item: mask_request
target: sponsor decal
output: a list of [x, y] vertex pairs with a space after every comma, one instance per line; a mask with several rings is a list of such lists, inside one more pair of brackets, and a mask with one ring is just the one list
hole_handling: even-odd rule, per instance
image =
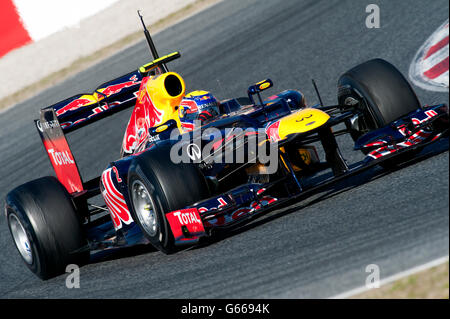
[[74, 111], [82, 107], [92, 103], [96, 103], [97, 101], [92, 97], [90, 98], [79, 98], [56, 110], [56, 114], [58, 117], [70, 111]]
[[155, 131], [158, 133], [160, 133], [166, 130], [167, 128], [168, 130], [168, 125], [162, 125], [158, 127]]
[[[266, 195], [256, 201], [251, 202], [249, 206], [240, 208], [225, 215], [218, 216], [217, 218], [212, 218], [204, 221], [204, 227], [214, 227], [227, 225], [256, 212], [261, 209], [276, 202], [278, 199], [272, 196]], [[265, 189], [261, 189], [259, 194], [265, 191]], [[203, 211], [208, 211], [207, 209]]]
[[438, 113], [436, 111], [432, 110], [429, 110], [424, 112], [424, 113], [426, 116], [425, 118], [421, 120], [416, 118], [412, 118], [412, 122], [414, 125], [418, 125], [429, 120], [434, 117], [438, 115]]
[[268, 82], [264, 83], [259, 86], [259, 88], [261, 91], [267, 89], [269, 87], [270, 87], [271, 84]]
[[60, 165], [75, 164], [75, 161], [72, 159], [70, 154], [69, 151], [64, 151], [58, 152], [53, 149], [48, 149], [48, 153], [50, 154], [52, 159], [53, 159], [53, 163], [54, 163], [59, 166]]
[[[97, 103], [101, 100], [114, 94], [117, 94], [125, 88], [131, 87], [137, 85], [141, 83], [135, 74], [127, 82], [110, 85], [104, 88], [97, 89], [92, 95], [83, 95], [76, 99], [61, 107], [55, 111], [58, 118], [59, 117], [68, 112], [74, 111], [91, 104]], [[93, 110], [94, 112], [91, 116], [99, 113], [109, 108], [107, 104], [106, 104]], [[110, 103], [110, 107], [121, 103]], [[81, 121], [85, 119], [80, 119]]]
[[59, 124], [58, 120], [51, 120], [46, 122], [40, 123], [40, 121], [39, 120], [40, 126], [40, 130], [42, 131], [44, 129], [50, 129], [55, 128], [59, 126]]
[[180, 224], [196, 224], [201, 222], [200, 218], [197, 216], [193, 210], [189, 210], [185, 212], [179, 211], [173, 213], [173, 216], [177, 217], [179, 221]]
[[67, 190], [70, 193], [81, 192], [83, 189], [82, 181], [74, 158], [70, 150], [69, 146], [56, 117], [53, 109], [46, 109], [41, 110], [40, 119], [36, 123], [37, 128], [57, 177], [58, 179]]
[[304, 116], [299, 119], [296, 120], [296, 122], [300, 122], [304, 120], [305, 119], [311, 118], [313, 115], [312, 114], [308, 114], [308, 116]]
[[[196, 208], [189, 208], [172, 212], [167, 214], [166, 217], [170, 225], [172, 232], [176, 241], [190, 241], [194, 239], [196, 240], [199, 236], [205, 234], [205, 230], [198, 211]], [[189, 234], [187, 238], [183, 233], [182, 227], [186, 227], [185, 228]]]
[[98, 89], [97, 91], [103, 93], [98, 95], [99, 99], [101, 99], [105, 94], [108, 98], [111, 95], [116, 94], [123, 90], [125, 88], [127, 88], [135, 85], [140, 84], [140, 82], [135, 74], [127, 82], [110, 85], [105, 88]]
[[49, 158], [58, 179], [65, 187], [69, 193], [79, 192], [83, 190], [83, 187], [76, 163], [70, 150], [66, 140], [63, 136], [55, 139], [43, 138], [44, 147], [46, 148]]
[[147, 76], [142, 82], [139, 91], [139, 98], [132, 113], [125, 133], [122, 145], [124, 152], [130, 154], [137, 150], [138, 146], [142, 144], [149, 136], [149, 129], [163, 123], [162, 122], [164, 111], [155, 107], [148, 95], [145, 88], [149, 78]]
[[189, 108], [190, 112], [193, 113], [198, 112], [198, 107], [196, 102], [192, 100], [189, 100], [183, 99], [180, 104], [180, 106], [184, 106], [188, 108]]
[[367, 155], [369, 159], [377, 159], [387, 155], [391, 154], [400, 150], [406, 148], [428, 141], [433, 141], [440, 137], [442, 133], [435, 133], [426, 129], [418, 129], [419, 124], [422, 126], [440, 114], [435, 110], [431, 109], [431, 110], [422, 111], [415, 114], [411, 119], [412, 124], [417, 126], [411, 130], [409, 129], [407, 124], [402, 124], [396, 128], [400, 134], [405, 137], [405, 140], [401, 142], [393, 144], [389, 139], [381, 139], [370, 142], [363, 146], [363, 148], [372, 148], [377, 147]]
[[208, 209], [209, 208], [204, 207], [198, 208], [199, 213], [202, 213], [210, 211], [219, 209], [228, 205], [224, 198], [222, 197], [218, 197], [217, 200], [219, 204], [217, 207], [215, 206]]
[[433, 132], [427, 131], [422, 129], [412, 134], [413, 133], [409, 131], [405, 131], [405, 127], [400, 127], [399, 129], [400, 133], [404, 135], [408, 135], [405, 141], [392, 145], [389, 144], [388, 141], [381, 140], [370, 143], [364, 146], [367, 147], [381, 146], [370, 153], [367, 156], [373, 159], [377, 159], [382, 157], [396, 152], [402, 149], [410, 147], [421, 143], [433, 137], [433, 140], [440, 136], [440, 133], [434, 136], [433, 135]]
[[105, 103], [92, 109], [92, 113], [86, 117], [78, 119], [79, 120], [73, 121], [75, 122], [71, 121], [64, 122], [60, 124], [61, 128], [66, 129], [70, 127], [85, 121], [86, 120], [93, 118], [99, 114], [110, 109], [130, 101], [136, 98], [137, 97], [135, 97], [137, 93], [135, 93], [134, 92], [135, 96], [127, 100], [121, 102], [117, 101], [111, 102], [107, 104]]

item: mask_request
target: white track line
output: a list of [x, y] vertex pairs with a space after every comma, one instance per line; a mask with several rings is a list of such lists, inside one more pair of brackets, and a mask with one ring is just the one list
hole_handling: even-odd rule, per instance
[[[380, 287], [387, 284], [392, 282], [403, 278], [419, 272], [435, 267], [449, 261], [449, 255], [436, 259], [432, 261], [405, 271], [400, 272], [396, 274], [386, 278], [380, 281]], [[329, 298], [330, 299], [343, 299], [377, 288], [369, 288], [362, 286], [363, 287], [356, 288], [339, 294]]]

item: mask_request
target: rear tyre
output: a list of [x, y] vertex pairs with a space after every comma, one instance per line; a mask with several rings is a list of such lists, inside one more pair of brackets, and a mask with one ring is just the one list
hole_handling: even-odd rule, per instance
[[65, 273], [65, 269], [68, 264], [84, 265], [89, 259], [89, 251], [86, 238], [80, 221], [77, 215], [69, 194], [55, 177], [45, 177], [24, 184], [14, 189], [7, 195], [5, 209], [8, 226], [17, 249], [28, 268], [39, 277], [44, 280]]
[[[345, 123], [350, 130], [354, 142], [363, 135], [371, 131], [385, 126], [399, 119], [416, 110], [421, 108], [420, 103], [413, 89], [405, 78], [393, 65], [382, 59], [373, 59], [357, 66], [348, 71], [339, 78], [338, 85], [338, 97], [339, 105], [346, 106], [357, 100], [357, 107], [362, 114], [358, 119], [356, 127], [349, 122]], [[413, 156], [414, 151], [405, 155], [387, 162], [383, 166], [393, 166]]]
[[174, 244], [174, 238], [165, 214], [185, 207], [208, 197], [210, 193], [205, 178], [196, 165], [191, 163], [184, 163], [174, 164], [170, 158], [170, 145], [161, 145], [152, 150], [148, 151], [136, 157], [130, 167], [128, 177], [129, 198], [132, 204], [131, 214], [134, 220], [140, 227], [144, 234], [155, 248], [167, 254], [173, 253], [177, 250]]

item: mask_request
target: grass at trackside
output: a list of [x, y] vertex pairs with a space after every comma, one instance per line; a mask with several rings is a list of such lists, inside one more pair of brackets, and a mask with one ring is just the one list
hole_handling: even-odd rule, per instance
[[440, 299], [449, 299], [449, 262], [412, 275], [382, 286], [379, 288], [370, 290], [361, 294], [351, 297], [357, 299]]
[[[70, 65], [45, 77], [37, 82], [30, 85], [0, 100], [0, 110], [21, 102], [35, 95], [40, 91], [57, 84], [61, 82], [70, 76], [75, 74], [114, 54], [115, 53], [144, 39], [142, 31], [137, 31], [119, 40], [112, 44], [89, 55], [81, 58], [75, 61]], [[221, 0], [198, 0], [161, 19], [149, 27], [153, 34], [158, 32], [178, 22], [187, 16], [192, 15], [213, 4]]]

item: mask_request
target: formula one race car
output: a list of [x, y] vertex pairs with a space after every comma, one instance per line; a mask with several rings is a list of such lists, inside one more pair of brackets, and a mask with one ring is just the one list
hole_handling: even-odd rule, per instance
[[[394, 66], [381, 59], [370, 60], [351, 69], [340, 77], [338, 83], [337, 105], [329, 106], [318, 105], [308, 106], [302, 93], [292, 90], [283, 91], [264, 100], [260, 93], [273, 85], [269, 79], [250, 86], [247, 97], [217, 101], [210, 92], [196, 91], [186, 94], [184, 81], [180, 75], [167, 69], [167, 63], [181, 56], [178, 52], [159, 57], [152, 40], [144, 25], [145, 34], [154, 60], [135, 71], [103, 84], [91, 94], [80, 94], [43, 109], [35, 123], [57, 177], [45, 177], [25, 183], [11, 191], [6, 198], [6, 218], [15, 244], [28, 268], [43, 280], [64, 272], [67, 264], [85, 264], [94, 253], [113, 248], [149, 243], [166, 254], [196, 243], [203, 237], [212, 235], [215, 230], [241, 225], [289, 201], [302, 199], [338, 181], [377, 165], [392, 166], [415, 156], [427, 145], [448, 134], [448, 105], [421, 106], [411, 86]], [[124, 136], [120, 158], [113, 162], [96, 178], [86, 181], [81, 178], [76, 162], [65, 137], [68, 133], [130, 107], [134, 108]], [[349, 133], [355, 142], [355, 150], [365, 153], [365, 160], [350, 166], [342, 157], [335, 136]], [[313, 177], [328, 170], [329, 178], [317, 180]], [[104, 205], [97, 205], [91, 201], [94, 197], [103, 199]], [[343, 129], [333, 130], [340, 123]]]

